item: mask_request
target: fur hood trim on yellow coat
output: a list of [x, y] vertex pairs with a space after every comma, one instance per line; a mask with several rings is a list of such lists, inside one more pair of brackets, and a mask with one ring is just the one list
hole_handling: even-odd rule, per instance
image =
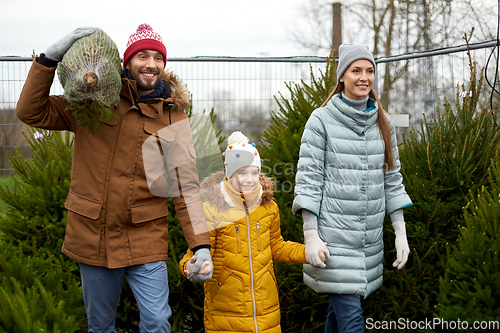
[[[204, 179], [200, 186], [202, 195], [207, 203], [213, 206], [219, 211], [225, 211], [235, 206], [235, 204], [225, 190], [224, 182], [225, 174], [223, 171], [219, 171], [210, 175]], [[272, 180], [268, 177], [260, 173], [259, 177], [261, 186], [261, 204], [266, 206], [273, 202], [273, 187]]]

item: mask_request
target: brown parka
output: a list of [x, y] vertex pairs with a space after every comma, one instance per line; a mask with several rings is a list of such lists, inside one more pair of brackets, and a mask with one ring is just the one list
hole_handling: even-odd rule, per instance
[[[200, 199], [199, 184], [190, 128], [185, 111], [189, 104], [187, 89], [173, 72], [165, 71], [163, 81], [171, 96], [140, 102], [135, 81], [123, 77], [119, 103], [114, 111], [117, 116], [111, 121], [100, 123], [99, 129], [93, 134], [83, 127], [77, 125], [71, 113], [65, 110], [67, 102], [64, 96], [49, 95], [56, 68], [42, 66], [35, 57], [16, 108], [18, 118], [30, 126], [51, 130], [68, 130], [75, 134], [70, 190], [65, 205], [68, 210], [67, 226], [62, 252], [78, 262], [90, 265], [117, 268], [167, 259], [168, 245], [168, 202], [165, 177], [157, 170], [167, 170], [169, 182], [180, 187], [169, 193], [177, 193], [173, 200], [189, 249], [210, 245], [206, 224]], [[145, 153], [150, 156], [145, 162]]]

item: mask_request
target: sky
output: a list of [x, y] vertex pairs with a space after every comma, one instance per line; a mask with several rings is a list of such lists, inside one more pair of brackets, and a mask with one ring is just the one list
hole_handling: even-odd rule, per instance
[[129, 37], [141, 23], [146, 23], [162, 36], [167, 49], [167, 57], [216, 56], [291, 56], [302, 55], [306, 53], [292, 38], [288, 31], [294, 25], [301, 6], [306, 0], [255, 0], [251, 1], [229, 0], [161, 0], [152, 2], [148, 1], [87, 0], [83, 1], [65, 0], [42, 1], [38, 0], [0, 0], [0, 56], [31, 56], [34, 50], [37, 54], [44, 52], [46, 48], [76, 28], [84, 26], [98, 27], [105, 31], [117, 45], [121, 57]]
[[[311, 54], [311, 50], [304, 50], [292, 37], [291, 31], [301, 31], [308, 34], [308, 29], [304, 25], [308, 17], [302, 12], [311, 0], [255, 0], [251, 1], [233, 0], [160, 0], [153, 2], [143, 1], [119, 0], [0, 0], [0, 56], [31, 56], [34, 51], [38, 54], [43, 52], [53, 43], [76, 28], [84, 26], [93, 26], [101, 28], [114, 40], [122, 57], [129, 36], [134, 33], [140, 24], [147, 23], [162, 36], [167, 49], [167, 57], [216, 56], [294, 56]], [[344, 18], [342, 23], [344, 39], [356, 38], [356, 25]], [[496, 0], [474, 0], [479, 6], [479, 2], [496, 13], [497, 4]]]

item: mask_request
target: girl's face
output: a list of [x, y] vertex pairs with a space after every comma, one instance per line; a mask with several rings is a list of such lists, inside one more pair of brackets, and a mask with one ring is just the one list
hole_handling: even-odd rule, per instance
[[364, 59], [360, 59], [353, 62], [347, 69], [344, 73], [340, 80], [340, 81], [344, 83], [344, 94], [348, 97], [355, 100], [360, 100], [366, 97], [373, 88], [374, 76], [374, 69], [373, 64], [369, 61]]
[[238, 191], [243, 193], [247, 193], [251, 192], [256, 189], [259, 183], [259, 168], [255, 166], [244, 167], [239, 169], [228, 179], [233, 188]]

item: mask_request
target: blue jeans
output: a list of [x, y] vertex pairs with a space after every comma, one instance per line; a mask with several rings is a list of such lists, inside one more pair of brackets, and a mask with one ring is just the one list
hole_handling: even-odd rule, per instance
[[325, 333], [355, 333], [364, 332], [364, 325], [363, 312], [361, 306], [360, 295], [329, 294], [329, 304], [327, 317], [325, 327]]
[[168, 321], [172, 314], [168, 301], [169, 293], [167, 267], [164, 261], [149, 263], [116, 269], [79, 264], [84, 300], [88, 322], [88, 332], [97, 333], [109, 333], [115, 331], [115, 322], [117, 309], [125, 276], [137, 301], [140, 312], [140, 332], [157, 333], [170, 333], [171, 327]]

